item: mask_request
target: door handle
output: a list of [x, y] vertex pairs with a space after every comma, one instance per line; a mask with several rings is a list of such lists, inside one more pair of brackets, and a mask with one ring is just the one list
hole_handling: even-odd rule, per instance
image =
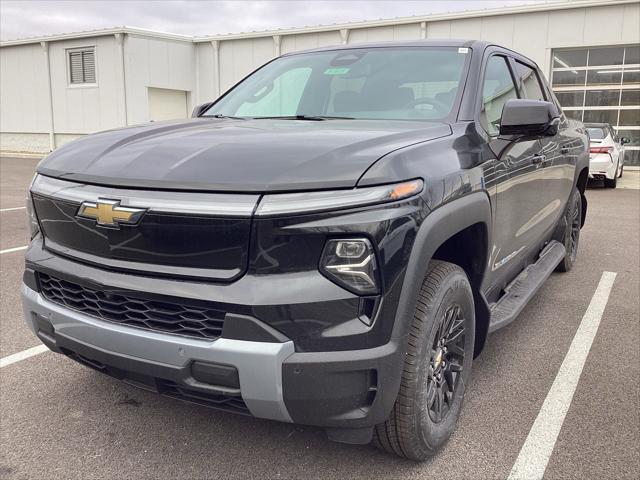
[[532, 164], [540, 164], [544, 162], [546, 158], [546, 156], [541, 154], [540, 155], [536, 155], [532, 157]]

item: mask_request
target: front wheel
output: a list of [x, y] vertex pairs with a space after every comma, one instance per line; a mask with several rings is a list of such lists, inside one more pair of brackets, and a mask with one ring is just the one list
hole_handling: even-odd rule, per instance
[[373, 443], [380, 448], [406, 458], [420, 461], [431, 457], [448, 439], [452, 433], [460, 413], [465, 390], [470, 378], [473, 355], [475, 327], [474, 302], [471, 288], [464, 270], [453, 264], [441, 261], [432, 261], [421, 286], [410, 330], [399, 392], [392, 410], [386, 422], [375, 427]]

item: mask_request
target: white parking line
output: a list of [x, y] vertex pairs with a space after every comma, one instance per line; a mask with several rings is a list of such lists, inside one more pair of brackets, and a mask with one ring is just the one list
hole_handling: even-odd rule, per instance
[[27, 244], [26, 246], [16, 247], [3, 250], [0, 250], [0, 254], [10, 253], [20, 251], [25, 250], [29, 247], [28, 246]]
[[16, 207], [0, 209], [0, 212], [6, 212], [10, 211], [23, 210], [27, 208], [23, 206], [24, 207]]
[[31, 348], [2, 358], [0, 358], [0, 368], [2, 368], [17, 362], [21, 361], [49, 350], [45, 345], [40, 345]]
[[567, 412], [571, 403], [590, 349], [596, 334], [616, 276], [615, 272], [603, 272], [597, 288], [578, 328], [568, 351], [536, 419], [509, 475], [508, 480], [531, 480], [542, 479]]

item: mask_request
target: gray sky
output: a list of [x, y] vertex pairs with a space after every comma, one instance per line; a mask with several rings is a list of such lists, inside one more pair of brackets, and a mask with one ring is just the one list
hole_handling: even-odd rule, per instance
[[384, 18], [481, 9], [535, 3], [541, 3], [558, 0], [441, 0], [351, 1], [344, 0], [322, 1], [311, 0], [305, 1], [221, 1], [202, 0], [194, 1], [109, 0], [91, 1], [78, 0], [72, 1], [0, 0], [0, 36], [3, 40], [121, 26], [131, 26], [187, 35], [208, 35], [348, 22]]

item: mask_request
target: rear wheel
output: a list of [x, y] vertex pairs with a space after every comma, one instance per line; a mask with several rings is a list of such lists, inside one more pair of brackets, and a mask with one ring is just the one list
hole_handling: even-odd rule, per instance
[[566, 250], [565, 256], [555, 269], [560, 272], [566, 272], [571, 269], [576, 258], [579, 243], [582, 215], [582, 204], [581, 195], [578, 189], [574, 188], [565, 212], [565, 229], [562, 241]]
[[466, 387], [470, 378], [474, 344], [475, 322], [473, 296], [466, 274], [460, 267], [447, 262], [433, 261], [421, 286], [408, 338], [408, 343], [398, 396], [389, 417], [384, 424], [376, 425], [373, 442], [379, 448], [413, 460], [425, 460], [434, 454], [448, 439], [453, 431], [460, 412]]
[[617, 184], [618, 172], [619, 165], [616, 165], [616, 169], [614, 173], [613, 179], [609, 179], [605, 177], [604, 182], [605, 187], [608, 188], [616, 188]]

